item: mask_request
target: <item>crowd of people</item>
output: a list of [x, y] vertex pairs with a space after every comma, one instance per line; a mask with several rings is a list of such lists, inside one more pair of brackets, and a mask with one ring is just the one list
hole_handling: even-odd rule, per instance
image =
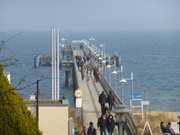
[[[98, 99], [101, 106], [101, 116], [99, 118], [97, 122], [97, 126], [100, 130], [100, 135], [107, 135], [107, 131], [109, 135], [112, 135], [113, 131], [114, 133], [115, 123], [116, 125], [114, 118], [114, 116], [109, 112], [106, 110], [112, 110], [113, 106], [114, 106], [115, 98], [112, 92], [110, 91], [106, 97], [106, 95], [104, 91], [103, 90], [99, 96], [99, 99]], [[88, 123], [90, 124], [87, 132], [87, 135], [96, 135], [96, 128], [95, 130], [94, 126], [92, 122]], [[106, 103], [108, 103], [108, 107], [107, 108]]]
[[90, 55], [92, 54], [84, 54], [83, 57], [80, 55], [76, 55], [75, 57], [78, 70], [79, 71], [81, 72], [81, 76], [82, 80], [87, 79], [85, 80], [89, 81], [89, 78], [92, 74], [93, 71], [93, 79], [94, 77], [93, 81], [95, 82], [99, 82], [99, 76], [100, 72], [98, 67], [96, 67], [92, 68], [90, 65], [90, 60], [92, 56]]
[[171, 126], [171, 122], [168, 122], [166, 126], [164, 126], [164, 122], [161, 122], [160, 125], [161, 130], [163, 134], [168, 133], [171, 135], [175, 135], [175, 133], [172, 127]]
[[[106, 95], [104, 91], [103, 90], [99, 96], [99, 100], [98, 98], [101, 108], [101, 115], [98, 120], [97, 122], [97, 126], [100, 130], [100, 135], [107, 135], [107, 131], [109, 135], [113, 135], [112, 134], [114, 130], [115, 125], [114, 116], [106, 110], [112, 110], [112, 109], [114, 105], [115, 98], [112, 92], [110, 91], [106, 97]], [[90, 61], [93, 56], [90, 55], [92, 54], [85, 54], [84, 52], [83, 57], [80, 55], [76, 55], [75, 57], [78, 70], [79, 71], [81, 72], [81, 78], [82, 80], [86, 79], [86, 81], [89, 81], [89, 78], [92, 74], [93, 76], [93, 82], [99, 82], [99, 76], [100, 72], [98, 67], [91, 68]], [[93, 122], [89, 122], [89, 127], [87, 131], [87, 135], [96, 135], [96, 129]], [[105, 105], [108, 104], [108, 106]]]
[[[113, 135], [112, 134], [114, 130], [115, 125], [114, 116], [106, 110], [112, 110], [112, 107], [113, 109], [115, 99], [114, 96], [111, 91], [109, 92], [107, 96], [106, 95], [104, 91], [103, 90], [99, 96], [99, 100], [98, 98], [101, 108], [101, 115], [98, 120], [97, 122], [97, 126], [100, 130], [100, 135], [106, 135], [108, 131], [109, 135]], [[92, 68], [90, 60], [94, 57], [90, 54], [92, 53], [87, 54], [85, 53], [81, 56], [82, 55], [77, 55], [75, 56], [77, 67], [79, 72], [81, 72], [81, 78], [82, 80], [86, 79], [86, 81], [89, 81], [89, 79], [93, 74], [93, 82], [99, 82], [100, 78], [99, 77], [100, 72], [98, 67], [94, 67]], [[89, 122], [89, 126], [87, 131], [87, 135], [95, 135], [97, 134], [96, 129], [93, 122], [91, 122], [93, 121]], [[108, 104], [108, 106], [105, 105]]]

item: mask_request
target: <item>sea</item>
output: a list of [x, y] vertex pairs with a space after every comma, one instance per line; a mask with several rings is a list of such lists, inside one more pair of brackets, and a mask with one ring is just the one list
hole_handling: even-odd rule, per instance
[[[95, 41], [92, 43], [100, 49], [100, 44], [104, 43], [105, 45], [103, 48], [104, 52], [110, 55], [113, 54], [118, 54], [121, 58], [121, 62], [123, 65], [124, 77], [130, 78], [130, 73], [133, 72], [134, 78], [133, 82], [134, 86], [134, 91], [140, 92], [144, 100], [148, 100], [150, 104], [147, 107], [148, 110], [180, 112], [180, 31], [117, 31], [85, 32], [87, 31], [79, 32], [74, 32], [60, 32], [60, 38], [66, 38], [65, 47], [72, 44], [72, 40], [77, 40], [88, 39], [94, 36]], [[0, 60], [10, 64], [12, 66], [5, 67], [4, 70], [10, 72], [11, 76], [11, 81], [14, 87], [17, 89], [18, 93], [26, 99], [29, 99], [29, 96], [36, 92], [36, 81], [40, 79], [40, 89], [45, 99], [51, 99], [51, 87], [52, 83], [51, 78], [51, 67], [42, 67], [34, 68], [34, 57], [39, 54], [47, 55], [51, 55], [51, 30], [44, 32], [32, 32], [26, 31], [16, 36], [17, 32], [10, 32], [0, 33], [0, 42], [5, 41], [5, 44], [0, 51]], [[60, 97], [66, 97], [72, 106], [73, 102], [73, 89], [64, 87], [65, 82], [64, 80], [65, 76], [63, 71], [60, 71]], [[125, 103], [129, 104], [131, 92], [131, 83], [129, 80], [124, 86], [124, 97]], [[116, 91], [119, 95], [121, 97], [120, 93], [121, 85], [119, 81], [120, 77], [119, 72], [115, 81], [113, 77], [111, 79], [111, 85], [116, 84]], [[121, 70], [117, 66], [116, 71]], [[110, 72], [111, 72], [115, 69], [111, 69]], [[12, 64], [15, 60], [15, 64]], [[109, 72], [107, 69], [106, 72]]]

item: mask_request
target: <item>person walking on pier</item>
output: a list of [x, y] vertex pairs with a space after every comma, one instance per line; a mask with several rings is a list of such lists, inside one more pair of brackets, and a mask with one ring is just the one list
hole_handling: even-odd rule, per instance
[[113, 131], [114, 131], [115, 123], [114, 119], [112, 114], [111, 113], [107, 119], [107, 130], [109, 134], [110, 135], [112, 135]]
[[87, 130], [87, 135], [96, 135], [96, 130], [93, 124], [93, 122], [90, 122], [89, 125], [88, 132]]
[[78, 71], [81, 71], [79, 69], [80, 65], [80, 61], [78, 59], [76, 63], [77, 65]]
[[99, 118], [97, 123], [97, 127], [100, 128], [100, 135], [106, 135], [106, 126], [107, 122], [106, 118], [106, 114], [102, 114], [100, 118]]
[[82, 80], [84, 80], [85, 70], [83, 68], [81, 71], [81, 76]]
[[102, 92], [99, 96], [99, 102], [101, 106], [101, 110], [102, 114], [106, 112], [105, 107], [105, 106], [107, 99], [105, 94], [103, 90]]
[[160, 128], [162, 133], [166, 133], [166, 127], [164, 126], [164, 122], [160, 122]]
[[94, 67], [93, 70], [94, 82], [96, 82], [96, 67]]
[[112, 110], [112, 106], [114, 106], [115, 98], [112, 92], [113, 91], [110, 91], [107, 98], [107, 101], [109, 105], [109, 110]]

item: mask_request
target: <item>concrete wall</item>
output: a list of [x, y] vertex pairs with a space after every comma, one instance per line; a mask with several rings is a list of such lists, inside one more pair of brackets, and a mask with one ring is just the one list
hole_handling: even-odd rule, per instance
[[[40, 105], [39, 108], [39, 128], [43, 133], [43, 135], [68, 135], [68, 106], [52, 105]], [[35, 114], [35, 107], [30, 107], [30, 109], [33, 113], [34, 116]]]

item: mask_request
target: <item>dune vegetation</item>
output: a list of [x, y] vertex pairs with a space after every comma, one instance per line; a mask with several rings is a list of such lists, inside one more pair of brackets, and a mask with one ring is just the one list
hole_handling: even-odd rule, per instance
[[[176, 122], [178, 121], [178, 117], [179, 113], [175, 112], [171, 112], [157, 111], [149, 111], [151, 112], [147, 112], [146, 117], [146, 122], [147, 120], [149, 124], [152, 131], [153, 135], [161, 135], [160, 129], [159, 126], [161, 121], [163, 121], [165, 126], [166, 126], [168, 122]], [[139, 115], [140, 116], [135, 116], [134, 119], [136, 123], [137, 127], [137, 134], [140, 135], [141, 135], [144, 127], [145, 121], [145, 117], [144, 119]], [[150, 135], [149, 129], [146, 126], [145, 134], [143, 135]]]

